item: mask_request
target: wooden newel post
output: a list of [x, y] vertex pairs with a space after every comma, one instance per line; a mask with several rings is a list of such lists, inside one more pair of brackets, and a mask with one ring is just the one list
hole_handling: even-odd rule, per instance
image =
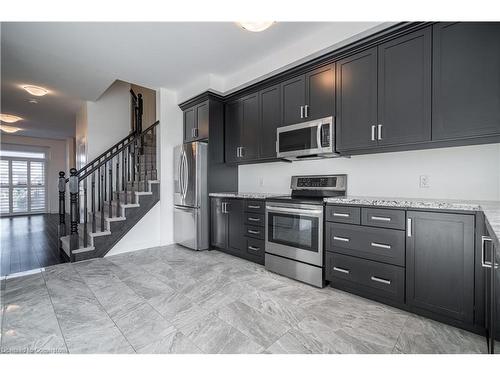
[[65, 207], [65, 189], [66, 185], [65, 172], [60, 170], [59, 175], [58, 185], [59, 195], [59, 238], [60, 238], [66, 235], [66, 225], [65, 220], [66, 216]]
[[70, 256], [72, 259], [72, 251], [79, 248], [79, 243], [78, 228], [79, 216], [78, 201], [79, 183], [76, 169], [72, 168], [70, 171], [69, 185], [70, 197], [70, 221], [71, 219], [70, 228]]

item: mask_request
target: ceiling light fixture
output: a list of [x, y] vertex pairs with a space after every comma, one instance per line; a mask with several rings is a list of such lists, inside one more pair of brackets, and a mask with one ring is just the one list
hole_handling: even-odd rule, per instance
[[10, 133], [9, 134], [18, 132], [19, 131], [23, 129], [17, 127], [6, 125], [0, 125], [0, 130], [6, 133]]
[[49, 91], [46, 89], [45, 88], [31, 85], [25, 85], [27, 86], [23, 86], [22, 88], [32, 95], [37, 96], [42, 96], [46, 95]]
[[0, 121], [8, 123], [14, 123], [18, 121], [22, 120], [22, 118], [14, 115], [6, 114], [0, 114]]
[[265, 30], [271, 26], [275, 22], [273, 21], [253, 21], [249, 22], [237, 22], [239, 26], [246, 30], [253, 32], [260, 32]]

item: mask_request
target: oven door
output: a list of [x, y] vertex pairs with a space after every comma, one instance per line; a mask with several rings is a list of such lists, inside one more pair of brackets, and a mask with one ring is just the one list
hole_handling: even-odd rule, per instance
[[266, 216], [265, 249], [267, 253], [276, 255], [318, 266], [323, 266], [323, 206], [314, 205], [288, 204], [273, 202], [269, 202], [266, 206]]

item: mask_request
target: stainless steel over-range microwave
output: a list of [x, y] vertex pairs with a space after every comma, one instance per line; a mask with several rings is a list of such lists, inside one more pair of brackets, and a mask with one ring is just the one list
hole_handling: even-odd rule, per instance
[[334, 117], [328, 117], [321, 119], [277, 128], [277, 133], [276, 150], [278, 158], [293, 160], [307, 159], [318, 157], [334, 157], [339, 155], [335, 151], [334, 122]]

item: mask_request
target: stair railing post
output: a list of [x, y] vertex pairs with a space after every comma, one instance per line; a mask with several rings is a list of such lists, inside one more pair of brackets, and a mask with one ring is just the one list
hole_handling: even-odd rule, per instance
[[83, 212], [84, 216], [83, 241], [83, 245], [86, 249], [87, 246], [88, 228], [88, 212], [87, 203], [88, 205], [87, 198], [87, 183], [88, 181], [89, 180], [85, 179], [83, 180], [84, 204]]
[[95, 172], [92, 173], [91, 182], [91, 202], [92, 222], [92, 233], [96, 233], [96, 224], [95, 205], [96, 194], [95, 187]]
[[70, 216], [71, 220], [70, 227], [70, 257], [73, 261], [73, 250], [78, 249], [79, 245], [78, 227], [79, 217], [78, 197], [79, 189], [79, 183], [76, 169], [72, 168], [70, 171], [69, 185], [70, 197]]
[[143, 133], [142, 132], [142, 126], [143, 106], [143, 99], [142, 94], [139, 93], [137, 96], [137, 134]]
[[120, 177], [119, 171], [120, 161], [120, 157], [119, 153], [116, 157], [116, 167], [115, 184], [116, 204], [116, 217], [121, 216], [120, 211], [120, 191], [119, 186], [120, 180], [119, 175]]
[[103, 174], [103, 167], [101, 167], [97, 170], [99, 170], [100, 179], [100, 183], [99, 200], [101, 209], [100, 212], [100, 231], [103, 232], [104, 230], [105, 207], [104, 204], [104, 179], [105, 169]]
[[66, 180], [64, 171], [60, 171], [59, 174], [58, 184], [59, 196], [59, 226], [58, 230], [59, 234], [59, 238], [60, 238], [66, 235], [66, 220], [65, 202]]

